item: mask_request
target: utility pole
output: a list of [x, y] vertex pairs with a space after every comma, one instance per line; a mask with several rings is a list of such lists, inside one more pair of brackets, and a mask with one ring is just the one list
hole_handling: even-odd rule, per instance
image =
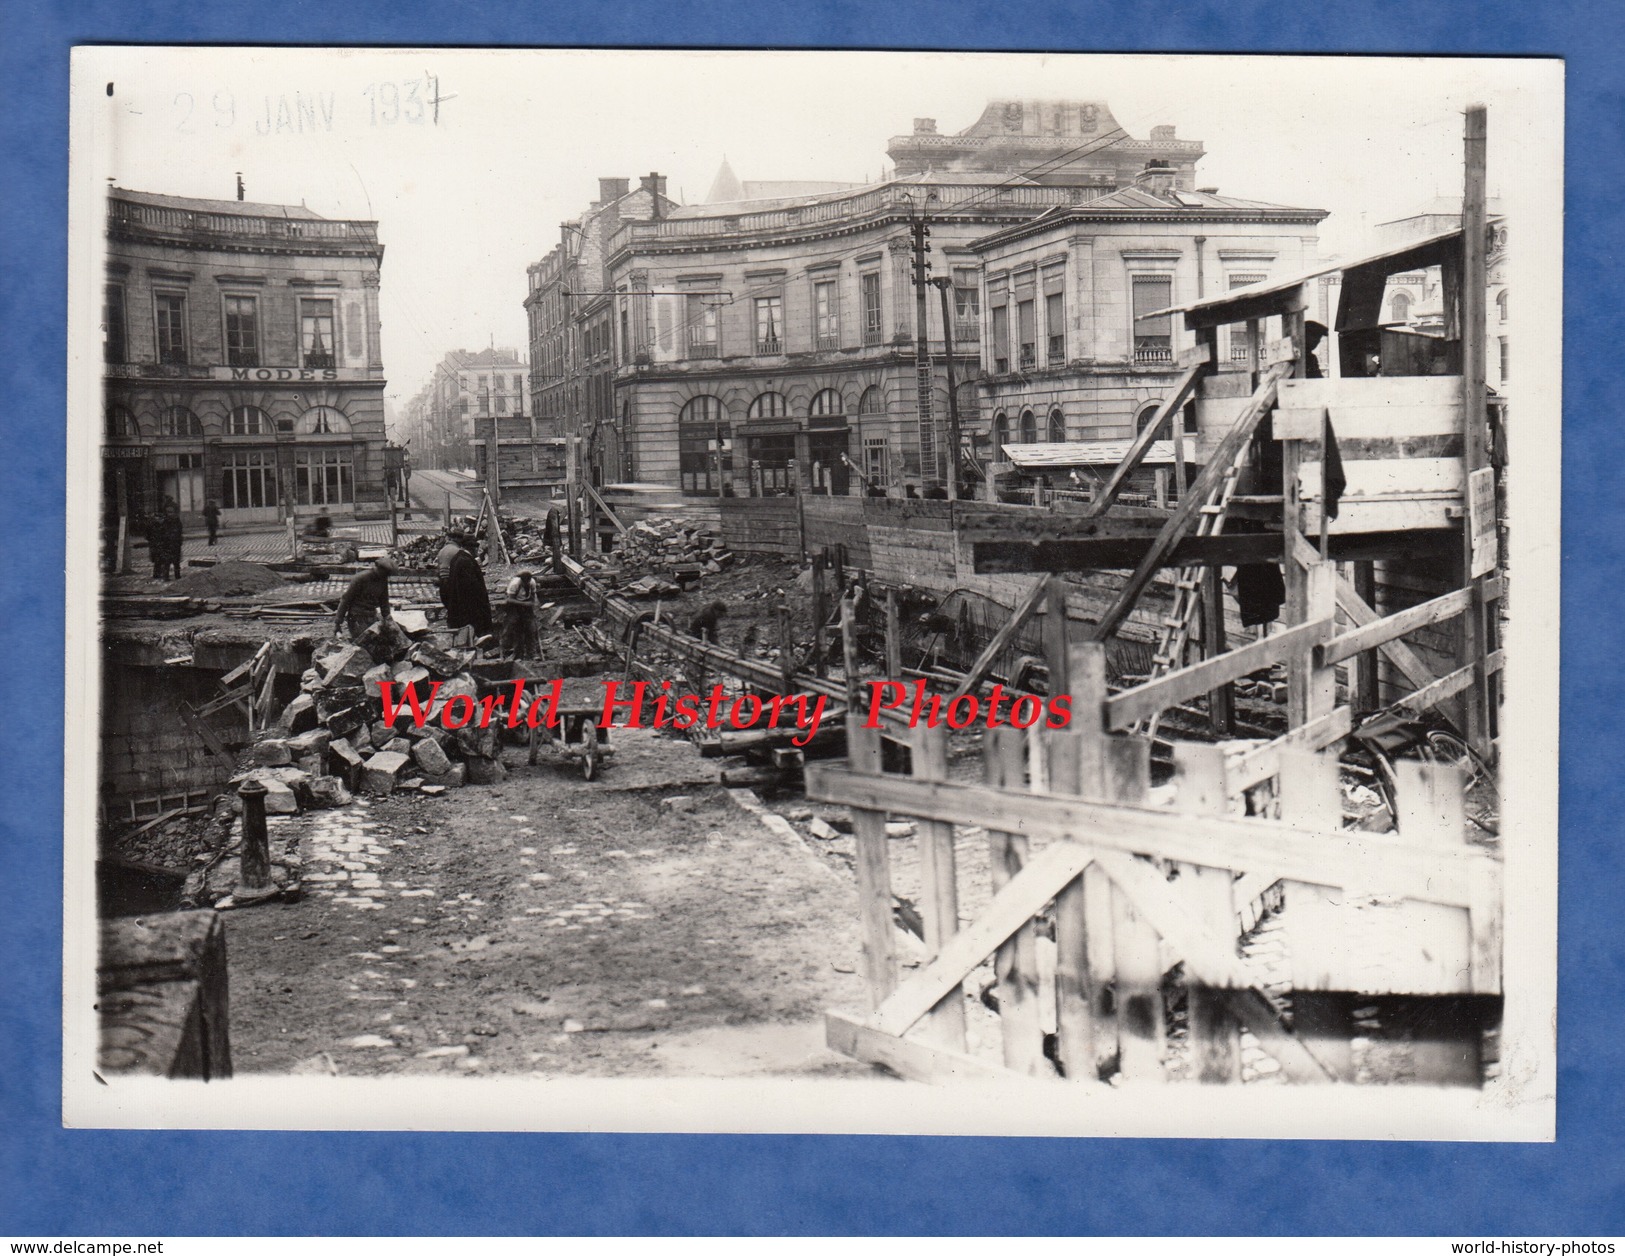
[[929, 229], [923, 211], [917, 213], [911, 201], [910, 222], [913, 251], [913, 277], [916, 299], [916, 343], [917, 409], [922, 477], [928, 485], [940, 480], [940, 467], [935, 436], [932, 400], [932, 369], [929, 354], [926, 287], [931, 267], [928, 254]]
[[[1489, 462], [1486, 426], [1486, 347], [1487, 227], [1486, 183], [1487, 117], [1483, 104], [1471, 104], [1465, 110], [1461, 290], [1458, 306], [1462, 349], [1462, 383], [1466, 509], [1462, 522], [1462, 577], [1471, 597], [1460, 627], [1462, 664], [1473, 669], [1473, 684], [1465, 691], [1463, 732], [1472, 748], [1487, 759], [1493, 758], [1489, 673], [1485, 663], [1491, 638], [1483, 592], [1483, 572], [1475, 573], [1474, 529], [1495, 533], [1493, 475]], [[1486, 497], [1488, 518], [1476, 518], [1472, 503], [1475, 481], [1487, 478], [1492, 486]]]
[[952, 277], [939, 277], [931, 281], [939, 290], [944, 331], [946, 378], [948, 402], [948, 428], [947, 487], [949, 499], [958, 501], [961, 449], [961, 435], [957, 402], [956, 378], [954, 364], [954, 337], [950, 295], [953, 284]]

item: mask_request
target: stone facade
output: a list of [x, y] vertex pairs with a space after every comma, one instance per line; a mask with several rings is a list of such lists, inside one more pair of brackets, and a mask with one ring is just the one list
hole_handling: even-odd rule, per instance
[[[1147, 170], [1136, 185], [1078, 207], [983, 238], [972, 247], [983, 269], [983, 405], [991, 420], [995, 457], [1002, 442], [1105, 440], [1130, 437], [1179, 377], [1178, 358], [1196, 342], [1177, 317], [1137, 323], [1136, 314], [1305, 269], [1317, 260], [1317, 225], [1326, 212], [1174, 190], [1165, 174]], [[1220, 334], [1221, 371], [1249, 355], [1243, 332]]]
[[227, 527], [315, 515], [378, 517], [386, 512], [384, 404], [378, 297], [382, 250], [374, 221], [329, 221], [302, 207], [201, 200], [114, 189], [108, 198], [108, 250], [103, 312], [105, 380], [104, 512], [112, 524], [121, 512], [138, 521], [173, 499], [192, 523], [209, 500], [219, 503]]
[[489, 434], [493, 419], [532, 414], [530, 370], [517, 349], [493, 348], [481, 351], [453, 350], [438, 363], [428, 384], [408, 403], [402, 423], [415, 465], [441, 469], [478, 468], [477, 443]]

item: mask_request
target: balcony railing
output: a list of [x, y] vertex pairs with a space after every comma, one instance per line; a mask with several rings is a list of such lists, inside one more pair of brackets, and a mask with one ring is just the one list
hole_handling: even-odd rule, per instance
[[1166, 338], [1139, 337], [1134, 340], [1133, 360], [1135, 364], [1146, 365], [1172, 364], [1173, 354], [1170, 341]]
[[1032, 370], [1036, 364], [1036, 345], [1027, 343], [1019, 346], [1019, 357], [1018, 370]]
[[757, 339], [757, 353], [767, 355], [777, 355], [783, 352], [782, 340], [777, 337], [766, 337]]
[[1066, 357], [1064, 336], [1058, 335], [1048, 337], [1047, 352], [1047, 363], [1051, 366], [1058, 366], [1064, 364]]
[[318, 369], [330, 369], [336, 366], [335, 356], [329, 352], [306, 352], [303, 356], [303, 364], [305, 368]]
[[841, 347], [839, 333], [832, 333], [816, 336], [815, 348], [821, 351], [837, 350]]
[[688, 349], [688, 357], [692, 359], [715, 359], [719, 357], [719, 346], [713, 342], [690, 342]]
[[376, 244], [378, 238], [374, 222], [279, 217], [197, 211], [174, 207], [149, 205], [112, 198], [108, 205], [108, 226], [141, 229], [161, 234], [203, 234], [221, 236], [251, 236], [269, 239], [295, 239]]
[[979, 319], [971, 318], [969, 319], [956, 319], [954, 326], [954, 336], [956, 344], [970, 344], [979, 342], [980, 330]]

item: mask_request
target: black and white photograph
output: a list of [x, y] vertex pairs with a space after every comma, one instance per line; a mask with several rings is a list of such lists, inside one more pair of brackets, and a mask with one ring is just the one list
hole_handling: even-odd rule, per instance
[[71, 116], [63, 1102], [69, 1126], [888, 1133], [1548, 1141], [1555, 1136], [1563, 68], [1548, 59], [722, 51], [78, 47]]

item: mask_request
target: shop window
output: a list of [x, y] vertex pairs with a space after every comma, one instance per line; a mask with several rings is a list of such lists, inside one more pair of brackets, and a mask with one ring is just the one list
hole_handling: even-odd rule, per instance
[[242, 509], [274, 507], [277, 503], [275, 455], [267, 452], [239, 451], [227, 454], [222, 469], [221, 506], [226, 509]]
[[298, 504], [310, 506], [334, 506], [350, 503], [354, 501], [352, 453], [347, 449], [299, 449], [295, 455], [295, 484]]

